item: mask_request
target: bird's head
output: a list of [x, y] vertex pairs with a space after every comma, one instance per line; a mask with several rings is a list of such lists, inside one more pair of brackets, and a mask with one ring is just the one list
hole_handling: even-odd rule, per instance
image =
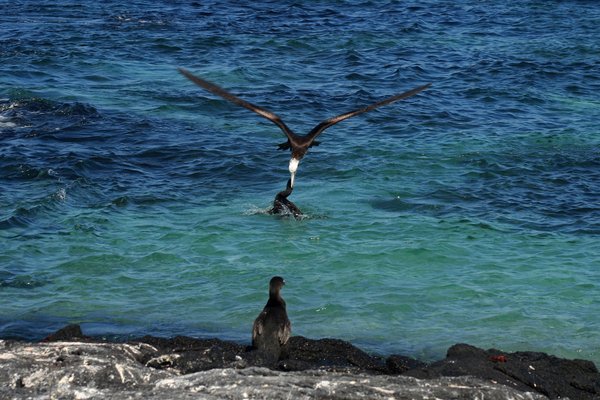
[[282, 277], [276, 276], [270, 280], [269, 289], [270, 293], [278, 293], [285, 284], [285, 280]]

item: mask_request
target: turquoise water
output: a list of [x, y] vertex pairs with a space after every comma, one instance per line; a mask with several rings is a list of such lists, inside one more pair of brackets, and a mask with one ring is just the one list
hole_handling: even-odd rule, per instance
[[[143, 334], [213, 336], [249, 343], [251, 323], [265, 303], [268, 280], [275, 274], [286, 277], [285, 296], [295, 335], [343, 338], [373, 353], [400, 353], [428, 360], [441, 358], [452, 343], [461, 342], [508, 351], [532, 350], [600, 362], [600, 245], [600, 98], [600, 9], [592, 2], [524, 2], [515, 6], [473, 1], [431, 2], [268, 2], [246, 7], [227, 2], [42, 2], [0, 2], [0, 337], [38, 339], [67, 323], [81, 323], [85, 333], [120, 339]], [[266, 215], [275, 194], [286, 185], [289, 154], [275, 149], [285, 138], [273, 123], [203, 92], [176, 72], [180, 65], [277, 114], [296, 132], [305, 133], [322, 120], [431, 81], [434, 86], [412, 98], [343, 122], [328, 129], [301, 162], [292, 199], [308, 216], [300, 221]]]

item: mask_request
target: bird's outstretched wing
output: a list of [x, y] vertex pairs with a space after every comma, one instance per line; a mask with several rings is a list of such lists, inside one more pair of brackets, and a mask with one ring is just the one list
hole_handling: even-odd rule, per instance
[[[273, 122], [281, 129], [288, 139], [288, 142], [279, 145], [279, 149], [289, 149], [289, 142], [295, 142], [302, 138], [294, 134], [277, 115], [265, 109], [248, 102], [228, 92], [222, 88], [212, 83], [198, 77], [183, 68], [178, 68], [180, 73], [193, 82], [204, 89], [237, 105], [244, 107]], [[336, 116], [323, 121], [314, 127], [305, 137], [310, 145], [317, 145], [314, 139], [329, 127], [348, 118], [365, 113], [374, 109], [412, 96], [431, 86], [431, 84], [427, 84], [418, 87], [411, 90], [388, 98], [368, 106]]]
[[194, 83], [206, 90], [231, 102], [237, 105], [241, 106], [250, 110], [275, 123], [284, 133], [289, 140], [295, 135], [284, 123], [279, 116], [267, 110], [246, 101], [228, 92], [222, 88], [212, 83], [202, 79], [194, 75], [188, 71], [182, 68], [178, 68], [179, 72]]
[[316, 125], [309, 133], [307, 137], [313, 140], [326, 129], [331, 126], [346, 119], [368, 112], [374, 109], [412, 96], [422, 91], [432, 85], [430, 84], [423, 85], [408, 91], [388, 98], [368, 106], [352, 111], [330, 118]]

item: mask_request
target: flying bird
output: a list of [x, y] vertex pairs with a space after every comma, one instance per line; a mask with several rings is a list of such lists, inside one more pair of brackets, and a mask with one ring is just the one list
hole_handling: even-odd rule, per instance
[[196, 84], [206, 90], [233, 103], [248, 109], [271, 121], [277, 125], [287, 137], [287, 141], [278, 145], [279, 150], [291, 150], [291, 158], [289, 162], [289, 167], [291, 187], [293, 188], [296, 174], [300, 160], [304, 157], [310, 147], [320, 144], [315, 139], [327, 128], [344, 120], [370, 111], [374, 109], [412, 96], [428, 88], [431, 84], [422, 85], [406, 92], [392, 96], [368, 106], [327, 119], [321, 122], [317, 125], [306, 135], [300, 135], [296, 134], [283, 122], [279, 116], [265, 109], [248, 102], [228, 92], [222, 88], [212, 83], [198, 77], [183, 68], [179, 68], [179, 72]]

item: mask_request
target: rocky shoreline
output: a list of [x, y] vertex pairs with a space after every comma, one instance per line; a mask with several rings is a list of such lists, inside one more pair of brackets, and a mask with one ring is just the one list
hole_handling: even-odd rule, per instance
[[582, 360], [568, 360], [537, 352], [504, 353], [496, 350], [484, 350], [463, 343], [450, 347], [445, 359], [428, 364], [400, 355], [381, 357], [370, 355], [348, 343], [337, 339], [314, 340], [296, 336], [290, 339], [286, 357], [276, 365], [267, 365], [247, 346], [218, 339], [201, 339], [178, 337], [169, 339], [147, 336], [125, 343], [110, 343], [84, 336], [79, 326], [69, 325], [39, 343], [0, 340], [0, 398], [5, 399], [138, 399], [193, 398], [214, 399], [263, 398], [276, 399], [299, 398], [350, 399], [424, 399], [428, 398], [457, 399], [600, 399], [600, 374], [593, 362]]

